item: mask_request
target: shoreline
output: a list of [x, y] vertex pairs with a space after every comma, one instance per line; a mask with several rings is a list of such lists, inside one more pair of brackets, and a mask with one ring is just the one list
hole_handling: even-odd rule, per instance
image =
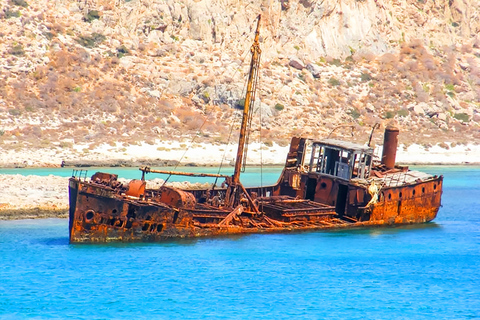
[[[405, 166], [434, 166], [457, 167], [466, 166], [480, 166], [480, 161], [478, 162], [460, 162], [462, 163], [454, 162], [448, 163], [442, 162], [396, 162], [396, 165]], [[97, 162], [92, 164], [84, 164], [76, 166], [63, 166], [67, 169], [100, 168], [129, 168], [133, 169], [147, 165], [144, 164], [136, 165], [109, 165], [111, 163]], [[21, 166], [7, 165], [5, 166], [0, 166], [0, 170], [5, 169], [5, 170], [14, 169], [51, 169], [60, 168], [60, 166], [52, 166], [48, 165], [42, 166], [27, 166], [23, 167]], [[219, 167], [219, 164], [211, 163], [207, 164], [181, 164], [176, 167], [180, 168], [196, 167], [214, 168]], [[246, 165], [246, 167], [254, 168], [265, 167], [283, 167], [285, 164], [270, 164], [256, 164]], [[176, 166], [170, 165], [148, 165], [153, 168], [156, 167], [173, 168]], [[0, 175], [3, 174], [7, 175], [10, 173], [0, 173]], [[224, 164], [223, 167], [227, 167]], [[233, 167], [229, 165], [228, 167]]]
[[0, 221], [22, 220], [26, 220], [45, 219], [51, 218], [68, 219], [68, 207], [62, 208], [58, 208], [54, 209], [52, 208], [37, 207], [33, 208], [26, 208], [10, 209], [4, 210], [0, 209]]
[[[222, 146], [201, 145], [189, 150], [194, 153], [195, 158], [182, 157], [184, 150], [166, 151], [152, 146], [144, 148], [140, 146], [134, 146], [121, 154], [100, 148], [92, 151], [87, 155], [70, 153], [63, 149], [63, 153], [57, 154], [58, 150], [51, 149], [40, 151], [11, 151], [0, 154], [0, 169], [12, 169], [59, 168], [62, 160], [66, 168], [111, 167], [135, 168], [144, 165], [152, 166], [215, 167], [221, 163], [217, 160], [227, 154], [229, 158], [232, 152], [236, 152], [236, 146], [226, 147]], [[43, 218], [68, 218], [68, 177], [55, 176], [51, 174], [47, 176], [29, 175], [23, 175], [17, 172], [11, 174], [7, 173], [0, 174], [0, 189], [5, 191], [0, 198], [0, 220], [38, 219]], [[397, 150], [396, 163], [400, 165], [417, 166], [480, 166], [480, 145], [456, 145], [448, 149], [437, 146], [427, 148], [417, 145], [412, 145], [408, 147], [401, 145]], [[247, 166], [252, 167], [266, 166], [283, 168], [289, 147], [283, 147], [276, 145], [268, 148], [258, 145], [250, 146], [249, 156], [247, 160]], [[181, 163], [163, 158], [176, 156], [180, 159], [185, 159]], [[380, 160], [382, 148], [378, 148], [375, 152], [376, 158]], [[224, 167], [231, 167], [231, 160], [222, 162]], [[51, 159], [63, 159], [53, 164]]]
[[[57, 148], [30, 150], [0, 150], [0, 168], [57, 168], [62, 166], [71, 168], [96, 167], [138, 167], [142, 166], [159, 167], [203, 167], [234, 166], [237, 145], [225, 145], [197, 144], [193, 147], [188, 148], [178, 142], [164, 143], [154, 145], [144, 144], [124, 147], [120, 150], [108, 145], [101, 145], [85, 153], [86, 146], [78, 145], [72, 150]], [[427, 147], [415, 144], [409, 146], [401, 145], [397, 148], [396, 163], [403, 165], [480, 165], [480, 145], [471, 144], [465, 145], [458, 145], [450, 143], [443, 146], [436, 145]], [[249, 146], [246, 164], [251, 167], [266, 166], [283, 166], [289, 151], [289, 146], [282, 146], [275, 144], [269, 147], [259, 143], [254, 143]], [[375, 149], [375, 155], [377, 159], [381, 159], [382, 147], [380, 146]]]

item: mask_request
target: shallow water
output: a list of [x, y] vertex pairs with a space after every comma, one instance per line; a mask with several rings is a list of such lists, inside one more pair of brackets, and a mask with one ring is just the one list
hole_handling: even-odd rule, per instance
[[103, 319], [279, 319], [294, 318], [317, 319], [327, 318], [370, 319], [465, 319], [480, 318], [480, 168], [466, 167], [428, 167], [426, 171], [434, 173], [445, 172], [443, 205], [434, 223], [390, 228], [378, 228], [300, 233], [255, 235], [150, 244], [72, 245], [68, 244], [68, 221], [59, 219], [10, 221], [0, 223], [0, 319], [46, 318]]
[[[10, 174], [33, 175], [43, 176], [54, 175], [64, 177], [68, 177], [72, 176], [75, 170], [87, 170], [87, 177], [89, 177], [98, 171], [116, 174], [121, 178], [130, 179], [140, 179], [142, 173], [138, 167], [89, 167], [87, 168], [0, 168], [0, 174]], [[245, 171], [241, 175], [241, 181], [246, 186], [265, 186], [275, 184], [279, 177], [283, 168], [282, 166], [268, 166], [266, 167], [247, 167]], [[229, 166], [220, 169], [217, 167], [152, 167], [152, 169], [170, 171], [197, 173], [206, 173], [228, 175], [232, 175], [234, 168]], [[154, 178], [167, 179], [171, 182], [178, 182], [189, 181], [193, 183], [200, 182], [200, 183], [207, 182], [213, 183], [216, 178], [206, 177], [188, 177], [180, 175], [168, 175], [164, 174], [148, 173], [145, 179], [156, 179]], [[225, 180], [222, 178], [218, 178], [218, 184], [220, 184]]]

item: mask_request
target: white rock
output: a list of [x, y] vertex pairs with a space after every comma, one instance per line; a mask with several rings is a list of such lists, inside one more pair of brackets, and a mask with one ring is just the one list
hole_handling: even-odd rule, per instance
[[446, 121], [447, 117], [446, 113], [441, 112], [441, 113], [438, 114], [437, 117], [439, 120]]
[[424, 115], [425, 113], [424, 109], [419, 105], [415, 105], [413, 109], [414, 112], [419, 115]]

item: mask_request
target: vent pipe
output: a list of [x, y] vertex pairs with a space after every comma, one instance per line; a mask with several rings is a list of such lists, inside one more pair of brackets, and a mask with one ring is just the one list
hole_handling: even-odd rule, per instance
[[398, 139], [399, 129], [395, 127], [389, 126], [385, 130], [382, 157], [381, 163], [384, 164], [387, 169], [393, 169], [395, 165], [396, 158], [396, 154], [398, 143]]

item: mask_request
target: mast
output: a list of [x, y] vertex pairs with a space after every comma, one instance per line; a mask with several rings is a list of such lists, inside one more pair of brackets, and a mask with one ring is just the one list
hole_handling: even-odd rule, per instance
[[254, 42], [251, 48], [252, 56], [250, 65], [250, 69], [244, 106], [242, 121], [240, 131], [238, 147], [235, 165], [234, 172], [232, 179], [232, 185], [235, 186], [239, 184], [239, 180], [243, 157], [244, 157], [244, 152], [247, 126], [248, 122], [248, 117], [255, 95], [255, 87], [257, 76], [260, 57], [261, 50], [259, 46], [259, 29], [260, 25], [261, 15], [259, 15], [256, 29]]

